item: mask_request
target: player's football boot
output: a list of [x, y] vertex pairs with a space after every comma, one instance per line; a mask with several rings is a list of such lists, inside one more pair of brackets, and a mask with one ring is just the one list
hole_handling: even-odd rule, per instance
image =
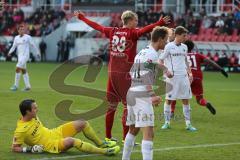
[[169, 123], [165, 123], [161, 128], [162, 129], [170, 129], [170, 124]]
[[206, 106], [209, 111], [214, 115], [216, 114], [216, 110], [215, 109], [211, 104], [212, 103], [207, 103], [207, 105]]
[[12, 91], [17, 91], [18, 88], [14, 85], [9, 89]]
[[120, 147], [118, 146], [114, 146], [116, 147], [108, 148], [107, 149], [106, 155], [110, 156], [118, 154], [120, 151]]
[[[137, 142], [136, 143], [135, 141], [134, 146], [139, 146], [141, 144]], [[126, 141], [122, 140], [122, 143], [124, 146], [124, 142]]]
[[22, 90], [22, 91], [26, 91], [26, 92], [31, 90], [31, 88], [27, 87], [23, 89]]
[[105, 141], [113, 141], [118, 142], [118, 139], [113, 137], [112, 138], [108, 139], [110, 138], [105, 138]]
[[190, 124], [188, 126], [187, 124], [186, 130], [194, 132], [195, 131], [197, 131], [197, 129]]
[[110, 148], [116, 146], [117, 142], [116, 144], [116, 141], [114, 141], [108, 140], [109, 141], [104, 140], [102, 145], [98, 146], [101, 148]]

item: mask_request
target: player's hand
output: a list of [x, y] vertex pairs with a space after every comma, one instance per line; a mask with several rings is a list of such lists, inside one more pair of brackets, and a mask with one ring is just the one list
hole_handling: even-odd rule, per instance
[[168, 78], [172, 78], [173, 76], [173, 75], [168, 69], [165, 73], [165, 74]]
[[228, 78], [228, 73], [223, 69], [221, 69], [221, 73], [227, 78]]
[[152, 98], [151, 96], [152, 103], [155, 107], [156, 106], [162, 101], [162, 98], [159, 96], [153, 96]]
[[165, 24], [169, 24], [171, 20], [170, 16], [164, 16], [166, 17], [161, 16], [160, 19], [161, 20], [163, 20]]
[[43, 145], [35, 145], [31, 148], [31, 152], [34, 153], [42, 153], [43, 151]]
[[10, 57], [11, 55], [11, 53], [8, 53], [7, 56]]
[[75, 10], [74, 12], [74, 16], [76, 16], [78, 18], [84, 17], [85, 16], [83, 12], [79, 10]]
[[193, 81], [193, 76], [191, 72], [190, 74], [188, 74], [189, 79], [190, 83], [190, 85]]

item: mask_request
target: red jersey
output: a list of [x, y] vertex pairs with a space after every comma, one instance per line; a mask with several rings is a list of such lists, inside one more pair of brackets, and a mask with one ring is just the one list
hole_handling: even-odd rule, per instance
[[133, 29], [127, 28], [107, 27], [102, 26], [96, 23], [91, 21], [85, 17], [81, 15], [79, 15], [79, 19], [83, 21], [90, 26], [95, 29], [103, 33], [109, 38], [110, 42], [109, 48], [110, 54], [109, 69], [111, 73], [118, 72], [123, 72], [128, 73], [130, 70], [137, 52], [137, 39], [145, 33], [151, 32], [154, 27], [157, 26], [164, 25], [164, 21], [162, 20], [159, 21], [155, 23], [144, 27], [139, 29], [135, 28]]
[[192, 73], [194, 78], [201, 79], [202, 81], [203, 77], [202, 71], [201, 69], [201, 65], [207, 57], [201, 54], [197, 53], [188, 53], [187, 57], [188, 59], [189, 64], [191, 68]]

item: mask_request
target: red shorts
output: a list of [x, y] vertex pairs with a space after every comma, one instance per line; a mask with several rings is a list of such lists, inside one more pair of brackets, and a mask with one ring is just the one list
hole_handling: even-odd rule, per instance
[[198, 78], [195, 78], [192, 83], [191, 86], [191, 88], [193, 95], [198, 96], [199, 95], [203, 95], [203, 90], [202, 79]]
[[107, 92], [107, 100], [110, 102], [117, 103], [121, 101], [125, 106], [126, 104], [126, 97], [128, 90], [129, 89], [131, 84], [131, 80], [129, 74], [123, 73], [118, 73], [118, 75], [116, 75], [112, 76], [112, 75], [108, 77]]

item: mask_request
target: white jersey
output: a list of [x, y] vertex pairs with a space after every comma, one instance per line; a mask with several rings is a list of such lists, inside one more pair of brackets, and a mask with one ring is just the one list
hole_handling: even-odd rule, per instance
[[130, 89], [128, 90], [127, 97], [127, 112], [128, 110], [126, 125], [130, 126], [131, 125], [135, 125], [135, 127], [143, 127], [154, 126], [154, 112], [152, 104], [151, 98], [147, 90], [146, 86], [151, 85], [153, 85], [156, 77], [155, 77], [157, 72], [156, 65], [159, 58], [159, 55], [157, 51], [150, 45], [143, 49], [135, 56], [134, 63], [130, 71], [130, 74], [132, 79], [132, 83]]
[[144, 90], [146, 90], [146, 85], [153, 85], [155, 76], [155, 72], [156, 72], [155, 68], [159, 58], [159, 53], [150, 45], [143, 49], [135, 56], [134, 63], [130, 71], [130, 73], [132, 81], [131, 89]]
[[175, 75], [186, 75], [187, 73], [186, 56], [187, 58], [187, 47], [185, 44], [181, 43], [180, 45], [175, 45], [177, 44], [173, 41], [174, 42], [170, 42], [165, 46], [164, 50], [165, 51], [161, 54], [160, 59], [165, 61], [164, 62], [165, 65], [168, 69], [170, 71]]
[[13, 44], [9, 52], [10, 53], [11, 53], [17, 48], [18, 59], [19, 58], [25, 57], [23, 58], [29, 59], [30, 53], [30, 46], [34, 47], [36, 53], [39, 54], [38, 50], [33, 41], [30, 35], [25, 34], [22, 36], [19, 35], [15, 37]]

